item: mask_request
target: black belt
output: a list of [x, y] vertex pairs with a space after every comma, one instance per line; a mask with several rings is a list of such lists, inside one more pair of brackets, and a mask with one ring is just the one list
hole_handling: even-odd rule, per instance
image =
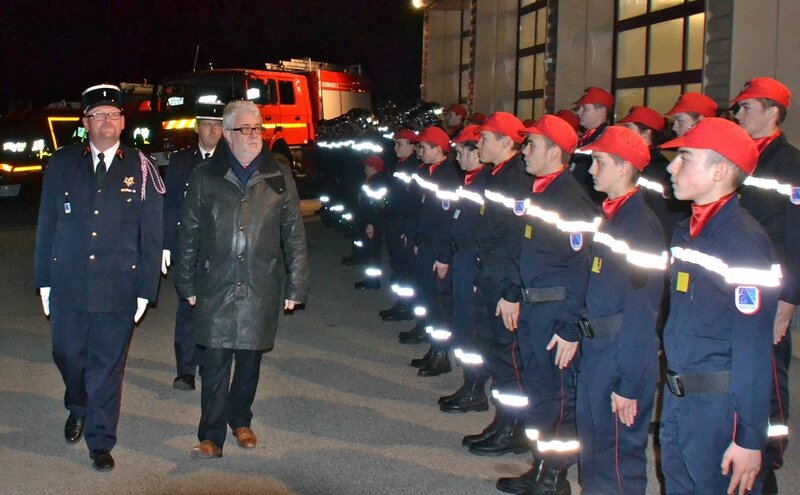
[[579, 326], [584, 337], [590, 339], [596, 337], [609, 337], [614, 335], [620, 330], [622, 322], [622, 313], [603, 317], [595, 318], [590, 321], [584, 318], [579, 321]]
[[521, 289], [522, 300], [526, 303], [538, 303], [558, 301], [564, 300], [566, 296], [566, 290], [563, 286], [561, 287], [533, 288], [525, 288]]
[[667, 370], [666, 375], [666, 380], [668, 388], [675, 396], [680, 397], [691, 394], [693, 395], [700, 394], [720, 395], [728, 393], [730, 381], [730, 371], [702, 373], [689, 373], [681, 375], [671, 370]]

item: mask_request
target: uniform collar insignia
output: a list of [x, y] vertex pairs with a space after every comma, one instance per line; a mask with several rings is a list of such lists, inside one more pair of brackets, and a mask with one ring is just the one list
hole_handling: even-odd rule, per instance
[[90, 146], [88, 144], [83, 150], [81, 155], [84, 157], [88, 156], [91, 152]]

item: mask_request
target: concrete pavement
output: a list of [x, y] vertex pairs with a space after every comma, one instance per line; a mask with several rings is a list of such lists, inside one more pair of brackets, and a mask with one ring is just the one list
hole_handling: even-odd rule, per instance
[[[424, 346], [399, 346], [395, 334], [412, 326], [409, 322], [388, 324], [377, 319], [377, 311], [392, 305], [386, 291], [354, 292], [351, 284], [362, 277], [358, 269], [341, 265], [338, 260], [349, 251], [349, 242], [311, 218], [307, 223], [313, 278], [307, 309], [282, 319], [275, 350], [263, 359], [261, 382], [254, 406], [253, 429], [260, 438], [256, 450], [240, 450], [229, 435], [221, 460], [191, 461], [188, 450], [197, 443], [196, 428], [199, 415], [199, 392], [177, 392], [170, 388], [175, 374], [171, 332], [177, 299], [170, 280], [163, 279], [158, 307], [150, 309], [135, 332], [128, 359], [118, 443], [113, 452], [118, 465], [110, 474], [93, 471], [84, 442], [71, 447], [63, 441], [62, 427], [68, 413], [63, 407], [63, 385], [50, 355], [49, 327], [33, 289], [32, 272], [33, 228], [0, 232], [0, 298], [0, 472], [0, 493], [19, 494], [105, 493], [126, 494], [418, 494], [495, 494], [494, 482], [498, 477], [516, 475], [528, 469], [528, 456], [483, 458], [470, 455], [459, 443], [463, 434], [479, 432], [492, 418], [490, 413], [450, 415], [439, 412], [435, 400], [461, 385], [458, 371], [437, 378], [418, 378], [407, 360], [423, 355]], [[789, 445], [786, 469], [778, 473], [783, 493], [800, 482], [793, 469], [800, 464], [800, 444]], [[659, 494], [654, 465], [651, 461], [649, 494]], [[569, 471], [574, 493], [579, 493], [576, 467]], [[800, 381], [796, 364], [792, 373], [793, 393]]]

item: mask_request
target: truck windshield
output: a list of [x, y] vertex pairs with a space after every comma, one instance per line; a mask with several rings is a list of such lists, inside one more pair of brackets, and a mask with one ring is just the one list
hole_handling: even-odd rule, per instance
[[209, 74], [207, 75], [195, 75], [166, 81], [160, 89], [161, 108], [163, 109], [165, 120], [172, 118], [193, 118], [195, 114], [195, 105], [196, 101], [227, 103], [235, 99], [246, 99], [246, 88], [243, 74]]

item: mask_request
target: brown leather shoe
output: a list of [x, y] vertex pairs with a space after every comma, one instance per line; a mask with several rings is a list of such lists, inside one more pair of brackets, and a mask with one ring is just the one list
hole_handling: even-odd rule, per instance
[[234, 430], [233, 433], [237, 440], [237, 444], [242, 448], [250, 449], [255, 448], [257, 442], [257, 438], [253, 431], [248, 427], [241, 427]]
[[209, 440], [204, 440], [198, 445], [191, 449], [191, 455], [192, 459], [199, 460], [211, 459], [215, 458], [222, 457], [222, 448]]

